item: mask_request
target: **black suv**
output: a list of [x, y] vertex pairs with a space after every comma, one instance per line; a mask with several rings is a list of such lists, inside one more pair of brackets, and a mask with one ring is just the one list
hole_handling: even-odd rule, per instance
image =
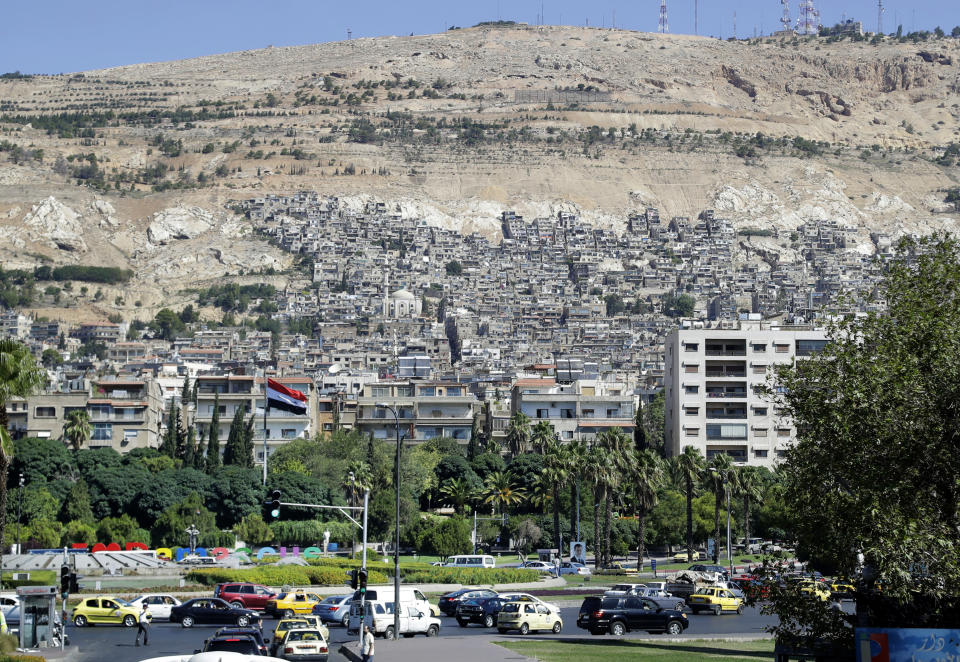
[[252, 656], [260, 656], [264, 655], [258, 642], [251, 634], [245, 633], [234, 633], [222, 635], [217, 634], [205, 640], [202, 650], [196, 650], [195, 653], [206, 652], [234, 652]]
[[456, 610], [456, 620], [461, 627], [465, 627], [471, 623], [477, 623], [489, 628], [495, 627], [497, 620], [497, 616], [503, 605], [508, 601], [498, 597], [487, 597], [483, 598], [476, 598], [458, 603]]
[[[596, 635], [608, 632], [618, 637], [629, 631], [645, 631], [651, 633], [667, 633], [671, 635], [680, 635], [689, 625], [687, 615], [681, 611], [661, 608], [650, 598], [628, 597], [603, 597], [597, 609], [596, 604], [597, 598], [587, 598], [581, 608], [581, 614], [578, 618], [578, 626]], [[588, 611], [584, 612], [584, 607], [588, 607]]]
[[499, 594], [495, 591], [488, 589], [464, 588], [447, 593], [440, 597], [438, 604], [439, 610], [448, 616], [455, 616], [457, 607], [459, 603], [478, 598], [495, 597]]
[[216, 631], [214, 637], [248, 636], [254, 639], [263, 656], [268, 656], [269, 652], [267, 644], [262, 632], [259, 628], [251, 627], [242, 628], [238, 627], [224, 627]]

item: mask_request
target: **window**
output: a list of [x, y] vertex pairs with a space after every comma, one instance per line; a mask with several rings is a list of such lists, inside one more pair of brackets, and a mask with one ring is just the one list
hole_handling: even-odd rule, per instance
[[763, 449], [756, 449], [755, 448], [754, 453], [755, 458], [766, 458], [768, 455], [768, 451]]
[[684, 350], [688, 352], [694, 352], [698, 351], [698, 347], [699, 347], [698, 343], [684, 343]]
[[112, 431], [112, 424], [108, 423], [94, 423], [93, 425], [92, 440], [101, 441], [112, 441], [113, 434]]
[[777, 434], [778, 438], [789, 438], [791, 432], [790, 428], [777, 428]]
[[281, 429], [281, 439], [294, 439], [296, 436], [296, 429]]
[[684, 372], [688, 374], [697, 374], [699, 370], [699, 364], [688, 364], [684, 366]]
[[762, 375], [766, 373], [767, 367], [765, 364], [753, 364], [752, 369], [752, 373], [755, 374]]
[[128, 443], [136, 441], [138, 434], [138, 430], [134, 429], [124, 429], [124, 435], [123, 442]]
[[781, 459], [785, 457], [786, 457], [787, 450], [779, 450], [779, 449], [775, 451], [777, 459]]
[[828, 342], [825, 340], [798, 340], [796, 342], [796, 352], [797, 356], [810, 356], [817, 352], [821, 351]]
[[753, 410], [754, 415], [759, 416], [766, 416], [768, 413], [768, 407], [754, 407]]
[[684, 429], [687, 437], [699, 437], [699, 427], [688, 427]]
[[766, 343], [755, 343], [751, 346], [753, 352], [759, 353], [763, 353], [767, 351], [767, 347]]
[[768, 429], [766, 428], [754, 428], [754, 437], [767, 437], [768, 433]]
[[706, 429], [708, 439], [747, 439], [747, 426], [744, 424], [707, 424]]
[[332, 431], [333, 429], [333, 424], [331, 423], [324, 423], [323, 426], [323, 430], [326, 431]]
[[35, 407], [35, 416], [39, 418], [44, 417], [56, 417], [56, 407]]
[[457, 397], [461, 396], [462, 391], [461, 387], [447, 387], [446, 392], [447, 396], [453, 397]]
[[433, 397], [436, 395], [436, 391], [435, 387], [431, 386], [429, 387], [422, 387], [420, 390], [420, 395], [423, 397]]
[[699, 407], [685, 407], [684, 410], [685, 415], [690, 416], [697, 416], [699, 412]]
[[684, 385], [684, 392], [687, 394], [697, 394], [699, 391], [699, 385]]
[[780, 344], [778, 343], [774, 345], [775, 353], [789, 353], [789, 344]]
[[397, 397], [413, 397], [414, 393], [414, 386], [397, 386]]
[[390, 387], [371, 387], [371, 395], [374, 397], [379, 397], [390, 396]]
[[595, 416], [595, 413], [593, 409], [583, 409], [582, 416], [585, 418], [591, 418]]
[[549, 410], [547, 409], [537, 409], [536, 412], [536, 418], [540, 419], [549, 417]]
[[562, 434], [562, 438], [566, 440], [572, 440], [573, 438], [573, 431], [563, 431]]

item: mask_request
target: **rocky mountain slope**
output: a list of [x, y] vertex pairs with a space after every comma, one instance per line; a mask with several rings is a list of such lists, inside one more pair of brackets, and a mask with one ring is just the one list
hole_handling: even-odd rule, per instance
[[862, 229], [901, 233], [954, 228], [960, 216], [943, 199], [957, 184], [956, 145], [960, 145], [960, 40], [948, 38], [911, 43], [781, 38], [737, 42], [590, 28], [476, 27], [420, 37], [392, 37], [253, 51], [71, 74], [0, 79], [0, 259], [5, 268], [31, 266], [41, 261], [118, 266], [135, 270], [134, 282], [97, 303], [84, 301], [76, 314], [98, 316], [111, 312], [150, 317], [157, 307], [190, 299], [182, 290], [223, 278], [288, 267], [292, 259], [253, 237], [250, 223], [229, 211], [228, 201], [307, 188], [361, 202], [370, 196], [438, 225], [497, 236], [499, 212], [510, 208], [530, 218], [573, 209], [594, 223], [623, 229], [628, 212], [658, 206], [662, 216], [694, 216], [708, 207], [746, 227], [790, 230], [806, 220], [832, 218]]

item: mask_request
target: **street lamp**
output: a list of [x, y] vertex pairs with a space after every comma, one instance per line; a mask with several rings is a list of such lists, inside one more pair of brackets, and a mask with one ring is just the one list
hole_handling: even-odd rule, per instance
[[400, 529], [400, 464], [401, 442], [398, 410], [386, 403], [375, 403], [377, 408], [390, 410], [395, 419], [396, 441], [395, 476], [395, 536], [394, 559], [395, 570], [394, 579], [395, 598], [394, 605], [394, 638], [399, 640], [400, 628], [400, 582], [399, 559]]
[[22, 555], [21, 528], [22, 507], [24, 484], [24, 477], [23, 473], [19, 473], [19, 491], [18, 496], [17, 519], [17, 553]]

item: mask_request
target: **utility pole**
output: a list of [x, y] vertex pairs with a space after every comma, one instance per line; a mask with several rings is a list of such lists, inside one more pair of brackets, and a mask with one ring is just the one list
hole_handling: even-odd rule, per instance
[[[698, 0], [694, 0], [694, 25], [695, 35], [698, 35]], [[578, 538], [579, 540], [579, 535]]]
[[877, 32], [878, 35], [883, 35], [883, 14], [885, 13], [885, 9], [883, 5], [883, 0], [878, 0], [878, 9]]
[[668, 29], [667, 9], [666, 0], [661, 0], [659, 19], [658, 27], [658, 31], [662, 34], [668, 32], [669, 28]]

